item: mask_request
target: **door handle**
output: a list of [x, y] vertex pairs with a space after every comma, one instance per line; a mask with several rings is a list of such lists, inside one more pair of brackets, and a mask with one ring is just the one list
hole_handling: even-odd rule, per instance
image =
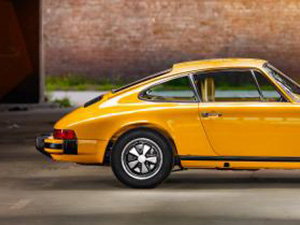
[[206, 118], [209, 117], [220, 117], [224, 114], [216, 112], [215, 112], [203, 112], [202, 111], [201, 116]]

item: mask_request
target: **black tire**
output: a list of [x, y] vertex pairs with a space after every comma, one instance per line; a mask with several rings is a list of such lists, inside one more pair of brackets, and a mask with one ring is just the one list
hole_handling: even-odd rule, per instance
[[111, 164], [112, 170], [116, 177], [124, 184], [130, 187], [137, 188], [152, 188], [163, 182], [169, 175], [174, 165], [174, 156], [172, 148], [162, 136], [150, 130], [143, 129], [139, 129], [127, 133], [119, 138], [112, 149], [111, 158]]

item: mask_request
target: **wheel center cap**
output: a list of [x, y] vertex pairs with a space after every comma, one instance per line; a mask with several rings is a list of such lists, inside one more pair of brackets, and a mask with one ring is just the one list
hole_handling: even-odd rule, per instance
[[140, 163], [144, 163], [146, 161], [146, 157], [144, 155], [140, 155], [138, 158], [138, 160]]

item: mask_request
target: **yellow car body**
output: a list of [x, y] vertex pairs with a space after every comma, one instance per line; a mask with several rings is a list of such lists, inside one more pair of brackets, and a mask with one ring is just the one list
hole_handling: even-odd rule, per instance
[[[142, 127], [146, 129], [154, 130], [168, 139], [172, 145], [177, 163], [183, 168], [251, 169], [272, 168], [286, 169], [291, 168], [300, 168], [300, 150], [298, 146], [300, 126], [300, 106], [297, 95], [288, 92], [265, 68], [267, 61], [255, 59], [213, 59], [175, 64], [172, 69], [162, 75], [137, 83], [116, 92], [112, 91], [107, 93], [96, 102], [86, 107], [80, 107], [64, 117], [55, 124], [55, 129], [64, 129], [73, 130], [76, 135], [76, 154], [64, 154], [65, 140], [56, 139], [51, 135], [44, 138], [44, 151], [55, 160], [60, 161], [73, 162], [85, 164], [104, 164], [108, 160], [112, 147], [119, 137], [133, 129]], [[232, 69], [238, 70], [243, 69], [257, 71], [265, 76], [276, 89], [284, 100], [279, 102], [251, 101], [244, 101], [207, 102], [201, 101], [201, 95], [198, 100], [193, 102], [177, 101], [146, 100], [140, 97], [143, 91], [158, 84], [177, 78], [209, 71], [228, 70]], [[197, 89], [194, 84], [193, 88]]]

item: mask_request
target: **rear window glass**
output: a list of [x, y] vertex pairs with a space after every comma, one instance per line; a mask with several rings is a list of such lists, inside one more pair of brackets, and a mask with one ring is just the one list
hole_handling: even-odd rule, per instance
[[112, 93], [116, 93], [123, 90], [133, 86], [149, 80], [166, 74], [170, 72], [171, 70], [172, 69], [169, 69], [162, 71], [151, 75], [143, 78], [141, 79], [126, 85], [119, 88], [115, 89], [112, 90]]
[[177, 78], [154, 86], [145, 91], [141, 96], [143, 99], [159, 101], [196, 101], [196, 96], [192, 86], [188, 77], [186, 75], [185, 77]]

